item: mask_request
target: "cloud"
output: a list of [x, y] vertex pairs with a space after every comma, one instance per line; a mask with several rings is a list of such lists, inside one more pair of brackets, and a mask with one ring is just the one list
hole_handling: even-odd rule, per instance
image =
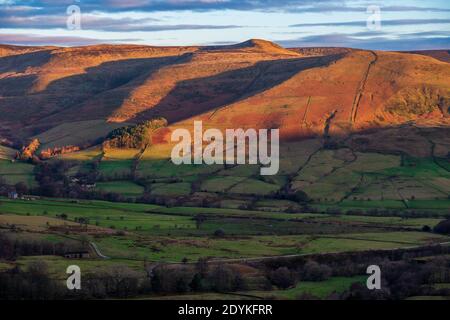
[[[297, 7], [303, 5], [312, 5], [315, 3], [328, 3], [337, 2], [334, 0], [320, 0], [316, 1], [310, 0], [125, 0], [82, 0], [79, 5], [87, 12], [94, 11], [100, 11], [109, 12], [131, 10], [138, 10], [148, 12], [164, 11], [183, 10], [197, 10], [195, 11], [233, 9], [238, 10], [273, 9], [289, 7]], [[25, 2], [31, 6], [45, 7], [48, 11], [58, 10], [60, 11], [69, 5], [74, 4], [74, 0], [32, 0], [19, 2]]]
[[[362, 3], [359, 5], [349, 6], [346, 1], [338, 0], [83, 0], [78, 3], [85, 12], [99, 11], [108, 12], [119, 12], [134, 10], [149, 12], [184, 10], [203, 11], [214, 10], [222, 10], [226, 9], [235, 10], [284, 11], [293, 12], [343, 12], [366, 11], [367, 5], [367, 1], [353, 1], [353, 4]], [[45, 7], [47, 12], [63, 12], [68, 5], [77, 4], [74, 0], [33, 0], [23, 1], [17, 0], [14, 5], [20, 5], [24, 3], [29, 6], [38, 7]], [[382, 6], [382, 11], [389, 12], [424, 11], [439, 12], [450, 11], [449, 8], [410, 6], [405, 6], [398, 5], [394, 6]]]
[[[440, 24], [450, 24], [450, 19], [401, 19], [397, 20], [381, 20], [382, 25], [389, 26], [412, 25]], [[349, 21], [347, 22], [332, 22], [310, 23], [304, 23], [292, 25], [289, 27], [327, 27], [350, 26], [367, 26], [367, 21]]]
[[[322, 45], [330, 41], [345, 46], [365, 47], [394, 48], [397, 41], [399, 47], [410, 45], [413, 50], [418, 46], [443, 46], [443, 42], [448, 40], [448, 35], [433, 33], [432, 29], [445, 29], [450, 23], [450, 4], [443, 0], [430, 1], [426, 3], [415, 1], [414, 5], [396, 4], [393, 0], [162, 0], [0, 0], [0, 27], [10, 29], [23, 29], [19, 31], [3, 31], [11, 33], [23, 33], [24, 29], [37, 36], [30, 36], [30, 42], [35, 43], [39, 33], [45, 34], [40, 38], [43, 42], [52, 40], [69, 45], [78, 41], [93, 42], [115, 42], [106, 38], [134, 37], [124, 34], [134, 32], [150, 32], [188, 30], [211, 30], [211, 32], [195, 32], [187, 33], [168, 32], [157, 35], [163, 39], [157, 43], [176, 44], [202, 43], [213, 40], [227, 43], [242, 40], [241, 37], [264, 37], [264, 35], [291, 34], [295, 38], [297, 34], [305, 36], [290, 42]], [[48, 30], [66, 28], [67, 7], [74, 4], [79, 5], [82, 13], [81, 28], [89, 31], [84, 34], [94, 37], [106, 37], [101, 40], [71, 37], [46, 37]], [[392, 20], [382, 20], [382, 26], [408, 26], [400, 28], [386, 28], [376, 33], [365, 31], [367, 22], [363, 21], [369, 4], [379, 4], [383, 12], [392, 12], [384, 16]], [[346, 21], [337, 17], [360, 16], [359, 21]], [[407, 28], [416, 32], [413, 36], [398, 34]], [[348, 34], [356, 27], [362, 27], [359, 33]], [[249, 26], [235, 25], [244, 20], [248, 22]], [[144, 41], [156, 41], [149, 35]], [[261, 30], [256, 24], [263, 25], [267, 32]], [[223, 14], [222, 18], [215, 20], [215, 16]], [[168, 10], [175, 13], [156, 13]], [[225, 17], [229, 17], [230, 22], [223, 22]], [[213, 30], [223, 30], [220, 34]], [[155, 16], [164, 20], [155, 20]], [[331, 30], [325, 32], [322, 27]], [[243, 29], [236, 31], [226, 29]], [[309, 21], [318, 23], [305, 23]], [[213, 14], [207, 14], [216, 10]], [[320, 19], [315, 21], [311, 18]]]
[[[313, 6], [303, 6], [296, 8], [290, 8], [289, 12], [308, 13], [318, 13], [341, 12], [367, 12], [367, 6], [348, 6], [344, 4], [337, 5], [331, 4], [321, 4]], [[411, 6], [380, 6], [380, 10], [385, 13], [388, 12], [450, 12], [450, 8], [427, 7]]]
[[111, 39], [103, 40], [88, 38], [81, 37], [59, 36], [45, 36], [35, 35], [13, 34], [0, 34], [0, 43], [4, 44], [17, 45], [28, 45], [43, 46], [47, 45], [64, 46], [73, 46], [92, 45], [106, 43], [112, 43], [119, 42], [123, 43], [128, 42], [135, 42], [141, 39]]
[[[90, 14], [82, 14], [81, 27], [84, 30], [90, 30], [114, 32], [144, 31], [148, 32], [174, 30], [189, 30], [212, 29], [227, 29], [240, 28], [243, 26], [231, 25], [200, 25], [188, 24], [168, 25], [154, 24], [159, 20], [148, 18], [114, 18]], [[67, 16], [59, 15], [38, 15], [36, 16], [0, 16], [0, 25], [8, 26], [8, 28], [35, 29], [45, 29], [66, 28]]]
[[291, 40], [285, 40], [275, 41], [279, 44], [286, 47], [323, 47], [325, 43], [327, 47], [347, 47], [364, 49], [377, 50], [402, 51], [417, 50], [450, 49], [450, 33], [438, 32], [436, 33], [427, 33], [428, 37], [421, 38], [424, 33], [415, 33], [403, 34], [396, 38], [382, 36], [377, 36], [369, 38], [360, 38], [355, 34], [349, 34], [337, 33], [309, 36]]

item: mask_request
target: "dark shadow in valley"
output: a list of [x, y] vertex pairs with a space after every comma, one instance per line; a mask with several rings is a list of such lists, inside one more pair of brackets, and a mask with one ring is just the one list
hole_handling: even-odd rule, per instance
[[17, 97], [21, 98], [25, 95], [32, 90], [34, 84], [38, 77], [35, 75], [22, 75], [20, 76], [8, 77], [0, 79], [0, 96], [3, 97], [15, 98]]
[[222, 73], [214, 76], [194, 79], [179, 82], [176, 86], [159, 104], [136, 115], [131, 121], [139, 121], [155, 117], [163, 117], [169, 120], [170, 123], [178, 122], [210, 111], [217, 110], [272, 88], [288, 80], [300, 72], [306, 70], [326, 66], [335, 61], [343, 57], [343, 55], [331, 55], [333, 56], [275, 60], [259, 62], [252, 66]]
[[27, 94], [31, 91], [36, 80], [37, 80], [37, 76], [33, 74], [26, 74], [25, 72], [30, 68], [41, 67], [50, 61], [51, 55], [51, 50], [47, 50], [43, 51], [40, 51], [14, 55], [6, 56], [0, 58], [0, 74], [2, 77], [0, 80], [0, 96], [5, 97], [20, 97]]
[[36, 110], [37, 114], [27, 124], [32, 125], [37, 119], [41, 123], [45, 120], [46, 125], [65, 122], [69, 119], [72, 121], [105, 118], [121, 106], [135, 88], [139, 86], [160, 69], [168, 66], [188, 62], [192, 54], [185, 54], [180, 56], [130, 59], [102, 63], [101, 65], [86, 69], [85, 73], [58, 79], [49, 84], [45, 90], [30, 95], [30, 97], [43, 97], [48, 96], [53, 98], [47, 100], [45, 105]]
[[5, 56], [0, 58], [0, 73], [21, 73], [25, 72], [29, 68], [40, 67], [50, 61], [51, 55], [51, 50], [45, 50], [41, 51], [37, 51], [33, 52], [14, 55]]

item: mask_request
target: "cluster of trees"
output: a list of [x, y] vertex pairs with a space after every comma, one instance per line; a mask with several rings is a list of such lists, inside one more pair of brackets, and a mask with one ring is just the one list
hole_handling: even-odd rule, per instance
[[267, 277], [271, 284], [281, 289], [285, 289], [296, 286], [299, 281], [306, 281], [317, 282], [324, 281], [328, 279], [332, 276], [332, 270], [329, 266], [324, 264], [320, 264], [312, 260], [308, 260], [302, 267], [294, 269], [290, 269], [286, 267], [280, 267], [268, 273]]
[[63, 281], [56, 281], [51, 279], [48, 272], [48, 266], [43, 262], [34, 262], [29, 265], [25, 271], [18, 267], [6, 272], [0, 273], [0, 300], [51, 300], [63, 298], [67, 290], [63, 286]]
[[26, 161], [28, 160], [32, 160], [35, 156], [36, 151], [39, 149], [40, 145], [40, 141], [37, 139], [33, 139], [27, 146], [23, 147], [18, 159]]
[[292, 191], [281, 190], [283, 191], [278, 192], [275, 197], [278, 199], [294, 201], [294, 202], [303, 203], [307, 203], [311, 201], [309, 197], [305, 192], [301, 190]]
[[79, 182], [75, 183], [68, 177], [67, 172], [74, 164], [66, 161], [54, 161], [50, 162], [42, 162], [37, 165], [35, 169], [35, 177], [40, 187], [32, 190], [33, 194], [46, 197], [61, 197], [75, 199], [95, 199], [116, 202], [126, 202], [130, 200], [117, 193], [97, 191], [84, 186], [94, 184], [96, 180], [96, 165], [93, 164], [92, 170], [88, 171], [85, 175], [77, 177]]
[[64, 286], [62, 281], [51, 278], [48, 272], [48, 267], [45, 262], [34, 263], [25, 269], [17, 268], [0, 274], [0, 299], [68, 299], [73, 298], [82, 299], [128, 298], [146, 294], [172, 294], [192, 292], [230, 292], [243, 290], [247, 288], [243, 278], [237, 270], [227, 265], [220, 265], [210, 266], [204, 260], [200, 260], [196, 267], [180, 267], [160, 266], [146, 274], [129, 268], [125, 266], [114, 266], [97, 270], [83, 276], [82, 291], [69, 292]]
[[72, 165], [71, 163], [63, 161], [56, 161], [54, 162], [43, 162], [38, 164], [35, 169], [35, 178], [39, 184], [39, 188], [35, 191], [38, 195], [50, 197], [62, 197], [67, 196], [69, 192], [70, 181], [66, 175], [66, 173]]
[[[344, 210], [338, 207], [332, 207], [327, 209], [327, 213], [332, 214], [342, 214], [362, 216], [384, 216], [408, 218], [441, 218], [442, 214], [441, 212], [421, 210], [414, 209], [406, 210], [401, 210], [378, 208], [372, 208], [364, 210], [360, 209], [354, 209]], [[313, 210], [317, 213], [317, 209], [311, 208]]]
[[17, 183], [13, 186], [9, 185], [4, 181], [2, 177], [0, 177], [0, 195], [2, 196], [6, 196], [11, 192], [15, 192], [20, 196], [24, 195], [29, 193], [30, 190], [26, 184], [22, 182]]
[[142, 274], [124, 266], [116, 266], [98, 270], [83, 277], [82, 287], [82, 291], [69, 291], [65, 285], [64, 281], [52, 277], [48, 270], [48, 265], [43, 261], [39, 261], [32, 263], [25, 268], [17, 267], [6, 272], [0, 273], [0, 299], [5, 300], [49, 300], [72, 299], [94, 299], [117, 298], [127, 298], [152, 292], [150, 280]]
[[[445, 246], [431, 246], [426, 248], [402, 249], [387, 252], [379, 251], [374, 251], [311, 256], [308, 261], [302, 257], [290, 259], [281, 258], [265, 262], [263, 268], [268, 269], [267, 276], [273, 286], [283, 289], [293, 287], [300, 281], [323, 281], [331, 277], [350, 277], [362, 275], [366, 275], [367, 265], [377, 265], [381, 267], [382, 273], [382, 290], [369, 291], [364, 283], [359, 282], [352, 285], [350, 289], [342, 294], [332, 293], [328, 299], [350, 299], [367, 300], [371, 299], [400, 300], [411, 296], [434, 295], [450, 295], [450, 290], [435, 288], [434, 283], [450, 283], [450, 261], [448, 257], [449, 247]], [[316, 299], [318, 298], [308, 295], [301, 295], [298, 299]], [[420, 261], [419, 257], [433, 257], [435, 258]]]
[[[53, 255], [62, 255], [70, 251], [79, 251], [83, 249], [81, 244], [77, 242], [51, 242], [46, 240], [31, 238], [14, 236], [14, 235], [6, 233], [0, 233], [0, 259], [13, 260], [21, 256]], [[14, 230], [14, 225], [10, 227]]]
[[[282, 289], [286, 289], [296, 286], [299, 281], [324, 281], [333, 276], [343, 276], [347, 277], [365, 275], [368, 263], [379, 265], [382, 271], [382, 289], [373, 291], [368, 289], [364, 282], [355, 282], [345, 293], [332, 293], [327, 299], [340, 300], [401, 300], [413, 296], [450, 296], [450, 289], [435, 287], [435, 283], [450, 283], [450, 259], [445, 255], [429, 260], [425, 263], [406, 257], [401, 260], [392, 260], [375, 256], [371, 259], [364, 262], [350, 259], [330, 262], [326, 264], [321, 264], [312, 259], [301, 265], [294, 265], [279, 267], [267, 272], [267, 277], [272, 285]], [[302, 294], [297, 299], [319, 299], [316, 297]]]
[[[252, 283], [239, 266], [224, 264], [211, 264], [205, 259], [201, 259], [194, 265], [170, 265], [148, 266], [145, 273], [123, 266], [113, 266], [102, 269], [98, 269], [83, 276], [82, 290], [74, 292], [68, 291], [60, 280], [52, 279], [49, 275], [47, 265], [43, 262], [33, 263], [25, 269], [16, 268], [0, 274], [0, 299], [63, 299], [68, 298], [85, 299], [128, 298], [146, 294], [179, 294], [191, 292], [237, 292], [249, 290]], [[450, 295], [450, 290], [435, 288], [434, 283], [450, 283], [450, 259], [444, 255], [421, 263], [414, 259], [406, 257], [400, 261], [374, 255], [372, 259], [343, 259], [339, 256], [337, 260], [330, 259], [328, 264], [310, 259], [303, 263], [290, 261], [290, 265], [269, 268], [263, 264], [257, 264], [253, 266], [264, 272], [267, 282], [259, 281], [260, 290], [285, 289], [296, 286], [299, 281], [324, 281], [333, 276], [353, 276], [365, 274], [368, 263], [379, 265], [382, 271], [382, 290], [370, 291], [363, 282], [354, 283], [345, 293], [332, 293], [327, 299], [360, 300], [378, 299], [391, 300], [399, 300], [418, 295]], [[316, 297], [301, 294], [297, 299], [315, 299]], [[282, 264], [282, 258], [274, 264]]]
[[57, 155], [65, 154], [70, 153], [76, 152], [81, 150], [81, 147], [77, 146], [62, 146], [64, 147], [47, 148], [46, 150], [42, 150], [39, 155], [40, 159], [44, 160], [49, 159]]
[[157, 118], [142, 123], [135, 126], [128, 126], [116, 129], [111, 132], [107, 137], [103, 145], [104, 147], [109, 148], [128, 148], [141, 149], [145, 147], [151, 143], [151, 133], [159, 128], [166, 127], [168, 123], [166, 119], [162, 118]]
[[446, 235], [450, 234], [450, 219], [448, 219], [441, 222], [436, 226], [434, 228], [434, 232], [437, 233], [442, 234], [446, 234]]
[[151, 280], [144, 274], [128, 267], [119, 265], [106, 268], [100, 269], [86, 275], [83, 279], [82, 289], [81, 292], [74, 293], [76, 298], [89, 299], [122, 298], [126, 298], [135, 297], [139, 295], [148, 294], [152, 292]]
[[411, 117], [411, 115], [422, 115], [427, 114], [437, 109], [441, 105], [446, 103], [440, 98], [444, 95], [438, 90], [425, 85], [418, 88], [411, 88], [403, 89], [390, 99], [386, 108], [389, 113], [407, 117]]
[[200, 259], [194, 268], [186, 267], [178, 267], [162, 266], [155, 269], [151, 280], [152, 291], [156, 293], [176, 293], [199, 292], [232, 292], [246, 290], [247, 286], [244, 277], [237, 269], [225, 264], [209, 265], [206, 260]]
[[340, 299], [355, 300], [403, 300], [409, 297], [416, 296], [439, 296], [443, 295], [446, 296], [450, 294], [450, 289], [439, 289], [434, 286], [435, 283], [448, 283], [450, 280], [450, 260], [443, 258], [438, 258], [425, 264], [420, 264], [413, 260], [393, 261], [385, 261], [380, 264], [381, 271], [383, 269], [382, 278], [382, 290], [368, 291], [365, 284], [355, 283], [350, 289], [339, 296]]

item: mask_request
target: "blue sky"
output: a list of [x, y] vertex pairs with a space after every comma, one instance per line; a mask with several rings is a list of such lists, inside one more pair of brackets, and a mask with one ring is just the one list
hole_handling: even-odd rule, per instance
[[[450, 49], [450, 0], [409, 1], [375, 0], [371, 1], [361, 0], [346, 1], [326, 0], [130, 0], [0, 0], [0, 43], [23, 45], [51, 45], [68, 46], [104, 43], [126, 43], [156, 45], [197, 45], [224, 44], [241, 42], [251, 38], [261, 38], [276, 42], [286, 47], [311, 46], [341, 46], [387, 50]], [[67, 8], [73, 4], [81, 9], [81, 29], [71, 30], [67, 27]], [[367, 20], [372, 14], [366, 10], [373, 4], [381, 9], [381, 26], [375, 30], [367, 27]]]

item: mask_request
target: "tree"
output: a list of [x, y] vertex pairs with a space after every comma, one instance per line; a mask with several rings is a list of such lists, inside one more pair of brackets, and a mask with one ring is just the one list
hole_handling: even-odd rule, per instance
[[192, 283], [194, 275], [185, 268], [181, 268], [162, 266], [153, 270], [153, 275], [151, 281], [152, 287], [155, 292], [168, 293], [176, 293], [174, 292], [183, 293], [189, 291], [192, 286]]
[[68, 219], [68, 215], [64, 213], [63, 213], [58, 216], [58, 217], [63, 220], [67, 220]]
[[27, 146], [22, 148], [22, 152], [20, 156], [20, 159], [23, 160], [29, 160], [33, 158], [35, 152], [39, 149], [40, 143], [41, 142], [37, 139], [33, 139]]
[[320, 264], [314, 261], [308, 261], [304, 266], [302, 272], [302, 278], [303, 280], [312, 281], [322, 281], [326, 280], [331, 276], [332, 272], [331, 268], [329, 266]]
[[207, 273], [208, 273], [209, 269], [208, 259], [206, 258], [199, 258], [196, 264], [196, 269], [199, 274], [203, 277], [206, 277]]
[[221, 229], [219, 229], [214, 232], [214, 237], [221, 238], [225, 237], [225, 231]]
[[28, 193], [28, 188], [26, 184], [22, 182], [20, 182], [16, 184], [15, 185], [16, 192], [20, 195], [23, 195]]
[[103, 144], [107, 148], [132, 148], [141, 149], [150, 144], [151, 144], [151, 136], [153, 132], [160, 128], [166, 127], [168, 124], [167, 120], [163, 118], [157, 118], [142, 123], [135, 126], [128, 126], [116, 129], [111, 132], [108, 136]]
[[205, 290], [206, 288], [205, 281], [201, 274], [200, 273], [196, 273], [193, 278], [190, 284], [190, 287], [192, 291], [196, 292], [200, 292]]
[[294, 195], [295, 201], [300, 202], [309, 202], [310, 200], [309, 196], [303, 191], [299, 190], [297, 190]]
[[434, 227], [434, 231], [435, 233], [444, 234], [450, 234], [450, 219], [442, 221], [438, 224], [438, 225]]
[[212, 289], [218, 292], [230, 292], [236, 290], [236, 276], [234, 271], [228, 266], [223, 264], [219, 264], [211, 273], [209, 277], [211, 285], [212, 285]]
[[198, 231], [200, 229], [202, 224], [206, 221], [206, 216], [202, 214], [198, 214], [193, 217], [195, 218], [193, 218], [196, 223], [196, 227]]
[[288, 268], [284, 267], [281, 267], [270, 273], [270, 280], [272, 284], [280, 288], [285, 289], [286, 289], [295, 285], [296, 283], [296, 278], [294, 274]]
[[141, 276], [138, 272], [126, 266], [113, 266], [102, 271], [102, 276], [104, 279], [106, 288], [106, 292], [113, 296], [124, 297], [122, 298], [134, 296], [138, 294], [139, 280]]

